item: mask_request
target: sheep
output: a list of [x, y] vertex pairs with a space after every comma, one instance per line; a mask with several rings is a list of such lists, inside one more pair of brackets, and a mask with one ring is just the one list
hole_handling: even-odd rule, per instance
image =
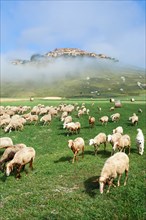
[[11, 138], [7, 137], [1, 137], [0, 140], [0, 150], [2, 148], [6, 148], [8, 146], [12, 146], [13, 144], [13, 142]]
[[64, 111], [61, 116], [61, 121], [65, 121], [63, 120], [68, 116], [68, 112], [66, 111]]
[[119, 137], [120, 139], [122, 135], [120, 133], [116, 133], [111, 135], [110, 134], [107, 136], [107, 140], [112, 146], [113, 147], [115, 143], [119, 140]]
[[120, 126], [116, 127], [118, 128], [113, 129], [113, 134], [118, 133], [123, 134], [123, 128]]
[[95, 117], [93, 117], [89, 116], [89, 119], [88, 119], [90, 127], [93, 128], [95, 123]]
[[95, 156], [97, 153], [98, 149], [100, 145], [100, 144], [104, 144], [104, 151], [106, 147], [106, 134], [104, 133], [99, 133], [98, 135], [93, 138], [95, 139], [90, 139], [89, 142], [90, 147], [92, 145], [93, 145], [95, 150]]
[[108, 188], [107, 193], [109, 192], [111, 186], [114, 185], [112, 186], [117, 187], [113, 184], [113, 180], [118, 176], [118, 179], [117, 186], [120, 186], [120, 181], [121, 177], [125, 170], [125, 177], [124, 186], [126, 186], [128, 176], [129, 168], [129, 157], [123, 152], [119, 152], [110, 157], [106, 160], [102, 169], [99, 180], [100, 188], [100, 192], [102, 195], [104, 188], [104, 187], [106, 183], [108, 184]]
[[143, 155], [144, 151], [144, 136], [142, 131], [139, 127], [137, 130], [137, 132], [138, 132], [136, 136], [136, 144], [138, 151], [139, 154], [142, 155]]
[[138, 111], [138, 113], [142, 113], [142, 109], [139, 108]]
[[51, 121], [51, 118], [52, 120], [51, 114], [47, 114], [45, 115], [40, 118], [40, 122], [44, 122], [44, 124], [42, 125], [44, 125], [48, 122], [49, 125]]
[[72, 122], [72, 117], [70, 116], [68, 116], [64, 118], [64, 124], [66, 124]]
[[110, 110], [110, 111], [114, 111], [115, 109], [115, 107], [111, 107]]
[[125, 153], [125, 148], [128, 148], [129, 150], [129, 156], [130, 154], [131, 141], [129, 135], [126, 134], [122, 136], [118, 139], [118, 141], [114, 143], [113, 150], [114, 153], [117, 147], [119, 151], [123, 151], [123, 149]]
[[79, 137], [74, 140], [68, 140], [68, 147], [73, 151], [74, 155], [72, 162], [73, 164], [77, 159], [77, 155], [79, 151], [82, 151], [82, 159], [84, 156], [84, 151], [85, 143], [83, 138]]
[[69, 132], [73, 134], [73, 133], [78, 132], [79, 133], [80, 132], [80, 128], [81, 128], [80, 122], [71, 122], [69, 123], [63, 125], [64, 130], [66, 128]]
[[23, 124], [18, 120], [11, 120], [9, 124], [5, 127], [4, 131], [7, 132], [11, 132], [13, 130], [21, 130], [22, 132], [23, 128]]
[[108, 116], [102, 116], [99, 120], [102, 124], [103, 125], [104, 123], [106, 126], [109, 119]]
[[131, 121], [132, 125], [137, 125], [138, 123], [138, 116], [134, 113], [133, 112], [133, 116], [129, 117], [129, 121]]
[[[0, 169], [3, 170], [6, 162], [9, 162], [7, 161], [12, 160], [16, 152], [25, 147], [27, 146], [24, 144], [15, 144], [17, 145], [8, 146], [5, 150], [3, 154], [0, 159]], [[2, 166], [3, 164], [3, 168]]]
[[32, 166], [35, 156], [36, 153], [35, 152], [34, 148], [30, 147], [25, 147], [27, 148], [23, 148], [17, 152], [16, 153], [14, 156], [14, 157], [11, 161], [7, 163], [6, 168], [6, 176], [9, 176], [15, 165], [16, 166], [17, 164], [18, 168], [17, 171], [16, 178], [20, 178], [20, 172], [22, 168], [22, 167], [26, 167], [24, 166], [29, 163], [29, 166], [32, 170], [33, 168], [33, 166]]
[[31, 122], [35, 121], [35, 125], [36, 124], [39, 118], [38, 119], [38, 115], [32, 115], [30, 114], [26, 119], [26, 120]]
[[110, 117], [113, 122], [115, 122], [119, 121], [120, 117], [120, 113], [116, 113], [110, 116]]

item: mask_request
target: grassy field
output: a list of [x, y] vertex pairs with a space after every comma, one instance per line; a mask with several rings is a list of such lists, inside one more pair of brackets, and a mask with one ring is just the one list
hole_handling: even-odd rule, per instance
[[[53, 118], [51, 125], [42, 126], [40, 122], [36, 125], [27, 123], [24, 127], [24, 131], [14, 131], [7, 134], [1, 128], [0, 133], [1, 137], [7, 136], [11, 137], [14, 143], [24, 143], [28, 146], [34, 147], [36, 151], [36, 157], [34, 163], [34, 170], [30, 171], [27, 165], [28, 175], [23, 172], [20, 180], [16, 180], [13, 172], [8, 178], [1, 171], [0, 176], [0, 220], [23, 220], [27, 219], [46, 220], [73, 220], [79, 219], [86, 220], [97, 219], [101, 220], [112, 219], [117, 220], [130, 219], [142, 220], [146, 219], [146, 151], [143, 156], [138, 155], [137, 149], [135, 145], [135, 139], [138, 127], [142, 129], [146, 138], [146, 107], [144, 102], [122, 102], [122, 108], [114, 110], [122, 115], [118, 123], [109, 122], [107, 126], [103, 126], [97, 121], [101, 116], [114, 114], [108, 110], [113, 104], [108, 101], [95, 101], [92, 107], [92, 100], [84, 100], [86, 107], [90, 109], [90, 114], [96, 118], [96, 125], [93, 129], [89, 128], [87, 115], [83, 115], [79, 120], [77, 117], [77, 111], [72, 112], [73, 121], [80, 121], [82, 127], [79, 135], [75, 135], [67, 136], [66, 132], [62, 127], [62, 123], [59, 116]], [[89, 146], [89, 139], [94, 137], [100, 132], [105, 132], [107, 135], [112, 133], [112, 130], [118, 126], [123, 126], [124, 132], [130, 135], [132, 143], [130, 158], [130, 168], [127, 186], [123, 186], [124, 174], [121, 180], [121, 186], [116, 188], [111, 188], [110, 194], [106, 194], [107, 185], [102, 196], [99, 192], [99, 184], [95, 181], [99, 176], [105, 161], [111, 154], [112, 147], [108, 144], [105, 153], [101, 144], [97, 157], [95, 156], [93, 147]], [[72, 164], [72, 159], [73, 155], [72, 151], [68, 148], [67, 143], [69, 139], [74, 139], [79, 136], [85, 139], [85, 155], [83, 160], [80, 154], [78, 156], [78, 161]], [[0, 103], [3, 105], [26, 105], [33, 106], [39, 103], [43, 104], [56, 106], [63, 102], [69, 104], [76, 101], [51, 101], [35, 100], [34, 102], [22, 101]], [[132, 126], [128, 120], [129, 116], [133, 115], [133, 111], [139, 115], [139, 122], [138, 126]], [[98, 112], [97, 108], [99, 105], [102, 109], [101, 113]], [[143, 109], [143, 113], [138, 113], [139, 108]], [[82, 101], [78, 100], [78, 104], [81, 106]], [[1, 148], [0, 155], [4, 152]]]

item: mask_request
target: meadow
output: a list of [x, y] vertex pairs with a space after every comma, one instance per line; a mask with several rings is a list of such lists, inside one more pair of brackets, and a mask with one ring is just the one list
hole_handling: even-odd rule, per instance
[[[77, 119], [77, 111], [72, 112], [73, 121], [80, 121], [81, 125], [81, 130], [79, 135], [75, 134], [67, 136], [67, 131], [63, 129], [63, 124], [60, 120], [60, 116], [54, 117], [50, 125], [43, 126], [39, 121], [36, 125], [28, 123], [25, 125], [23, 131], [14, 131], [5, 134], [3, 129], [0, 130], [0, 137], [8, 136], [13, 139], [14, 144], [21, 143], [34, 147], [36, 151], [36, 157], [34, 163], [34, 170], [30, 171], [27, 165], [28, 176], [22, 171], [20, 180], [17, 180], [13, 171], [9, 177], [5, 177], [4, 173], [0, 172], [0, 220], [53, 220], [74, 220], [78, 219], [85, 220], [98, 219], [104, 220], [108, 219], [119, 220], [132, 220], [130, 219], [142, 220], [146, 219], [146, 151], [141, 157], [138, 153], [135, 142], [135, 138], [137, 133], [137, 128], [141, 128], [146, 138], [146, 110], [145, 102], [137, 101], [133, 102], [127, 101], [122, 101], [122, 108], [118, 108], [113, 112], [119, 112], [121, 116], [120, 122], [109, 122], [106, 126], [102, 126], [98, 119], [105, 114], [109, 116], [114, 113], [109, 110], [113, 103], [107, 101], [88, 100], [59, 100], [53, 101], [35, 100], [32, 102], [27, 101], [7, 102], [2, 102], [1, 105], [27, 105], [31, 107], [40, 103], [46, 106], [57, 106], [62, 103], [72, 104], [77, 102], [80, 107], [83, 101], [86, 107], [90, 109], [90, 115], [94, 116], [96, 120], [95, 127], [90, 129], [88, 122], [88, 115], [84, 115]], [[112, 148], [108, 142], [106, 150], [104, 153], [104, 146], [100, 146], [98, 154], [95, 157], [93, 146], [89, 146], [89, 139], [93, 138], [100, 132], [105, 132], [107, 135], [112, 133], [112, 130], [118, 126], [124, 127], [124, 132], [130, 135], [132, 144], [130, 157], [130, 167], [127, 186], [123, 186], [124, 174], [121, 179], [121, 187], [111, 188], [110, 193], [106, 194], [107, 185], [102, 196], [99, 191], [99, 186], [97, 179], [100, 175], [101, 170], [106, 160], [111, 154]], [[85, 139], [85, 152], [83, 160], [80, 153], [78, 156], [78, 160], [72, 165], [73, 152], [68, 148], [67, 143], [69, 139], [74, 139], [79, 136]], [[132, 126], [128, 118], [135, 112], [139, 117], [139, 122], [137, 126]], [[101, 112], [97, 111], [99, 106], [102, 108]], [[138, 114], [139, 107], [143, 112]], [[0, 149], [0, 157], [4, 150]], [[117, 184], [117, 178], [113, 182]]]

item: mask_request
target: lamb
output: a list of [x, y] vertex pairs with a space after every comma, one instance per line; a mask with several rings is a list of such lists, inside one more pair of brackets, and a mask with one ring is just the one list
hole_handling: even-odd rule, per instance
[[123, 151], [123, 149], [125, 153], [125, 148], [128, 148], [129, 150], [129, 156], [130, 154], [131, 141], [129, 135], [126, 134], [126, 135], [121, 136], [121, 138], [119, 138], [117, 142], [115, 142], [113, 147], [113, 151], [114, 153], [117, 147], [119, 149], [117, 150]]
[[13, 144], [13, 142], [11, 138], [7, 137], [1, 137], [0, 140], [0, 149], [3, 148], [7, 147], [8, 146], [12, 146]]
[[137, 130], [137, 132], [138, 132], [136, 136], [136, 144], [138, 151], [139, 154], [142, 155], [143, 155], [144, 151], [144, 136], [142, 131], [139, 127]]
[[99, 180], [100, 188], [100, 192], [102, 195], [104, 188], [104, 187], [106, 183], [108, 184], [108, 188], [107, 193], [109, 192], [111, 186], [114, 185], [112, 186], [117, 187], [113, 184], [113, 180], [118, 176], [118, 179], [117, 186], [120, 186], [120, 181], [121, 177], [125, 170], [125, 177], [124, 186], [126, 186], [128, 176], [129, 168], [129, 157], [123, 152], [119, 152], [115, 154], [107, 159], [102, 169]]
[[95, 139], [90, 139], [89, 142], [90, 147], [92, 145], [93, 145], [95, 150], [95, 156], [97, 153], [98, 149], [100, 145], [100, 144], [104, 144], [104, 151], [106, 147], [106, 134], [104, 133], [100, 133], [95, 137], [93, 138]]
[[108, 116], [104, 116], [99, 119], [99, 121], [103, 124], [101, 125], [105, 124], [106, 126], [109, 119]]
[[133, 112], [133, 116], [129, 117], [130, 122], [131, 120], [132, 125], [137, 125], [138, 123], [138, 116], [134, 113]]
[[115, 122], [119, 121], [120, 117], [120, 113], [116, 113], [110, 116], [112, 121]]
[[95, 117], [93, 117], [89, 116], [89, 120], [88, 118], [89, 122], [89, 124], [91, 128], [93, 128], [95, 124]]
[[123, 134], [123, 128], [120, 126], [116, 127], [118, 128], [113, 129], [113, 134], [118, 133]]
[[32, 170], [33, 168], [33, 166], [32, 166], [35, 156], [36, 153], [35, 152], [34, 148], [30, 147], [25, 147], [27, 148], [23, 148], [17, 152], [14, 156], [14, 157], [11, 161], [7, 163], [6, 168], [6, 176], [9, 176], [15, 165], [16, 166], [17, 164], [18, 168], [17, 171], [16, 178], [20, 178], [20, 172], [22, 168], [22, 167], [26, 167], [24, 166], [29, 163], [29, 166]]
[[[14, 156], [16, 152], [17, 152], [21, 149], [27, 146], [24, 144], [15, 144], [17, 145], [8, 146], [5, 150], [3, 154], [0, 159], [0, 170], [4, 171], [3, 170], [6, 162], [7, 162], [13, 159]], [[3, 164], [3, 168], [2, 166]]]
[[51, 121], [51, 118], [52, 120], [51, 114], [47, 114], [43, 116], [42, 116], [40, 120], [40, 122], [44, 122], [44, 124], [42, 125], [44, 125], [48, 122], [49, 125]]
[[68, 140], [68, 147], [73, 151], [74, 155], [72, 162], [73, 164], [76, 159], [77, 161], [77, 155], [79, 151], [82, 151], [82, 159], [84, 156], [84, 151], [85, 143], [83, 138], [79, 137], [74, 140]]

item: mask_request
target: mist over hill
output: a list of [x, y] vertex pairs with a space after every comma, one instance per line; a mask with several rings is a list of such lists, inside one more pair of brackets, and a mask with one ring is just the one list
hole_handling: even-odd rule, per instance
[[60, 48], [42, 55], [38, 54], [31, 55], [30, 60], [23, 60], [19, 59], [8, 62], [4, 60], [2, 61], [1, 70], [1, 96], [6, 97], [49, 96], [78, 97], [102, 97], [126, 95], [138, 95], [143, 94], [146, 88], [145, 76], [145, 71], [146, 70], [122, 64], [116, 59], [103, 54], [98, 54], [77, 49], [71, 48]]

